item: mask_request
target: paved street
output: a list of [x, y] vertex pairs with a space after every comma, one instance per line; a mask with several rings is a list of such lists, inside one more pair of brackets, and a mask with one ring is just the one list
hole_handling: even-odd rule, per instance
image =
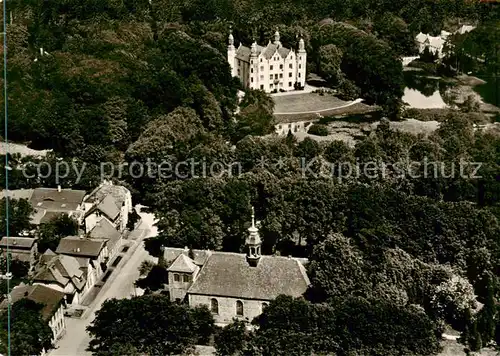
[[[144, 245], [141, 237], [138, 241], [139, 245], [130, 258], [126, 257], [127, 259], [121, 268], [115, 270], [90, 308], [85, 314], [83, 319], [66, 318], [67, 331], [63, 338], [58, 343], [58, 348], [53, 350], [48, 354], [51, 356], [75, 356], [92, 355], [85, 350], [90, 342], [90, 338], [85, 329], [95, 317], [95, 311], [99, 310], [103, 302], [107, 299], [115, 298], [120, 299], [131, 297], [134, 293], [133, 283], [139, 278], [138, 268], [143, 261], [147, 259], [155, 260], [144, 249]], [[153, 226], [154, 218], [153, 214], [140, 213], [142, 220], [139, 229], [150, 231], [142, 238], [149, 237], [156, 236], [157, 232], [157, 228]]]

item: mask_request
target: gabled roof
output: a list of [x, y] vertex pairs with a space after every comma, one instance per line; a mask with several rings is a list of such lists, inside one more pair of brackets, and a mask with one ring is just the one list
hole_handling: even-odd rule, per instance
[[102, 250], [106, 244], [106, 240], [100, 239], [96, 239], [82, 238], [75, 236], [70, 236], [64, 238], [60, 240], [59, 244], [56, 250], [56, 254], [63, 254], [73, 256], [97, 258]]
[[81, 190], [63, 189], [59, 190], [54, 188], [35, 188], [30, 200], [33, 207], [54, 211], [71, 211], [77, 209], [78, 205], [82, 203], [85, 196], [85, 191]]
[[[36, 284], [31, 286], [25, 285], [21, 285], [14, 288], [11, 293], [11, 301], [14, 303], [24, 298], [25, 298], [44, 305], [44, 307], [41, 311], [42, 317], [46, 320], [50, 319], [54, 314], [57, 308], [63, 300], [65, 295], [64, 293], [45, 286]], [[8, 303], [6, 299], [2, 304], [2, 308], [6, 308]]]
[[112, 195], [108, 195], [98, 204], [97, 209], [98, 209], [108, 217], [112, 220], [114, 220], [118, 217], [120, 213], [120, 209], [119, 209], [114, 197]]
[[105, 182], [91, 192], [85, 199], [86, 202], [93, 203], [98, 201], [102, 201], [105, 197], [111, 195], [117, 207], [120, 208], [127, 199], [129, 199], [130, 193], [128, 189], [123, 186], [113, 184], [109, 182]]
[[0, 241], [0, 248], [6, 248], [8, 244], [10, 250], [11, 249], [31, 249], [34, 245], [36, 241], [36, 239], [28, 237], [5, 237], [4, 235]]
[[[256, 53], [258, 57], [261, 53], [268, 61], [277, 51], [282, 58], [286, 58], [292, 50], [281, 46], [279, 46], [271, 42], [265, 47], [258, 45], [256, 47]], [[242, 45], [237, 48], [236, 53], [236, 58], [246, 62], [250, 61], [251, 48]]]
[[76, 289], [81, 290], [86, 282], [86, 277], [81, 268], [79, 261], [74, 257], [63, 255], [53, 255], [44, 253], [45, 259], [46, 260], [50, 257], [52, 257], [41, 269], [34, 277], [34, 281], [47, 282], [54, 282], [59, 284], [65, 286], [71, 281], [74, 285]]
[[[173, 263], [177, 258], [180, 254], [184, 254], [185, 256], [189, 257], [189, 249], [185, 248], [177, 248], [167, 247], [164, 251], [164, 260], [168, 263]], [[192, 250], [194, 255], [192, 260], [196, 265], [201, 266], [205, 263], [207, 259], [211, 252], [206, 250]]]
[[102, 239], [108, 240], [108, 248], [112, 249], [115, 245], [121, 238], [121, 232], [117, 231], [114, 225], [105, 217], [101, 217], [101, 218], [90, 232], [90, 236], [93, 238]]
[[278, 256], [262, 256], [256, 268], [249, 266], [245, 254], [213, 252], [209, 257], [187, 293], [261, 300], [271, 300], [282, 294], [298, 297], [304, 294], [310, 283], [303, 265], [297, 259]]
[[167, 270], [169, 271], [176, 272], [181, 272], [190, 273], [194, 272], [197, 268], [199, 268], [190, 258], [183, 254], [180, 254], [175, 260], [168, 268]]
[[424, 34], [421, 32], [416, 36], [416, 40], [421, 43], [424, 43], [427, 39], [428, 35], [426, 34]]

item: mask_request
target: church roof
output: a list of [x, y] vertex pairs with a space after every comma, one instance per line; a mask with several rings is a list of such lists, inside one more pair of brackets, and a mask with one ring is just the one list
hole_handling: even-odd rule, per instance
[[277, 256], [262, 256], [256, 268], [249, 266], [245, 254], [218, 252], [212, 252], [197, 277], [188, 291], [191, 294], [196, 294], [231, 297], [246, 299], [271, 300], [282, 294], [298, 297], [304, 293], [310, 283], [303, 265], [297, 260], [293, 258]]
[[193, 260], [192, 260], [184, 254], [180, 254], [170, 266], [167, 271], [180, 272], [186, 272], [191, 273], [195, 271], [198, 267], [196, 265]]
[[[179, 248], [167, 247], [164, 251], [164, 260], [168, 263], [173, 263], [177, 258], [180, 254], [184, 254], [185, 256], [189, 256], [189, 249], [185, 248]], [[199, 266], [202, 266], [206, 261], [210, 254], [210, 251], [204, 250], [193, 250], [194, 263]]]

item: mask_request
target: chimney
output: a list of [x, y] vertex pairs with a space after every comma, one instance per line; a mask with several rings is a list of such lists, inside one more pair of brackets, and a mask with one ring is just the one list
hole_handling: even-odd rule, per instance
[[78, 248], [77, 247], [76, 252], [80, 252], [80, 248]]
[[59, 185], [57, 186], [58, 192], [61, 192], [61, 186]]

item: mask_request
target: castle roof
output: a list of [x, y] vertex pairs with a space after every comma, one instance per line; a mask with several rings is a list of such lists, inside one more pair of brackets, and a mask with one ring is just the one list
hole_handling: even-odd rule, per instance
[[303, 265], [299, 260], [293, 258], [278, 256], [262, 256], [257, 266], [253, 267], [249, 266], [245, 254], [221, 252], [212, 252], [208, 257], [199, 274], [189, 289], [187, 294], [197, 294], [215, 296], [222, 296], [246, 299], [271, 300], [282, 294], [298, 297], [304, 294], [310, 283]]
[[[291, 51], [290, 49], [277, 45], [273, 43], [270, 43], [265, 47], [258, 45], [256, 47], [256, 53], [258, 57], [261, 53], [268, 61], [276, 52], [283, 58], [287, 57]], [[236, 52], [236, 58], [245, 62], [249, 62], [250, 60], [251, 48], [241, 45]]]

